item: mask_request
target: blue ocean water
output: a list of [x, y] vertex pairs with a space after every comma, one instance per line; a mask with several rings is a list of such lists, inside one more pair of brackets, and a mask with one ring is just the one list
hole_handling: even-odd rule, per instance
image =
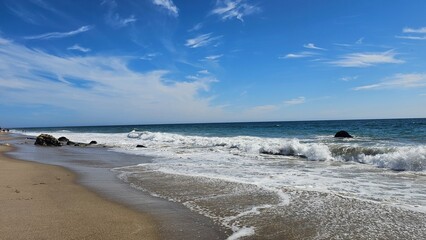
[[211, 123], [189, 124], [172, 124], [150, 125], [125, 125], [103, 126], [65, 127], [33, 128], [17, 129], [32, 132], [44, 132], [70, 131], [77, 133], [127, 133], [133, 130], [155, 132], [172, 133], [185, 135], [219, 137], [250, 136], [258, 137], [287, 138], [311, 138], [317, 136], [324, 136], [331, 135], [340, 130], [345, 130], [354, 136], [368, 138], [372, 140], [388, 140], [397, 142], [418, 143], [426, 143], [426, 119], [382, 119], [380, 120], [345, 120], [323, 121], [296, 121], [274, 122], [253, 122], [231, 123]]

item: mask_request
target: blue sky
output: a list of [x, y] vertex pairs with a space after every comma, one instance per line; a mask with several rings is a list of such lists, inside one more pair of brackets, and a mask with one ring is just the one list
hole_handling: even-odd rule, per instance
[[202, 122], [297, 120], [426, 117], [426, 1], [418, 0], [333, 1], [299, 0], [288, 1], [232, 0], [211, 0], [195, 1], [173, 0], [101, 0], [97, 1], [1, 0], [0, 5], [0, 125], [7, 127]]

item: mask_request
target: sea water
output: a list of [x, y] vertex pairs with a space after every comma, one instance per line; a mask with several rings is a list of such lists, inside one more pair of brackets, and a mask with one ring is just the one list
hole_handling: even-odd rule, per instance
[[[234, 232], [228, 239], [236, 239], [248, 236], [266, 238], [291, 237], [298, 232], [303, 232], [307, 238], [316, 239], [330, 238], [341, 239], [395, 236], [400, 233], [402, 237], [422, 237], [426, 235], [425, 222], [426, 206], [426, 119], [397, 119], [385, 120], [316, 121], [194, 124], [75, 127], [16, 129], [15, 131], [35, 136], [41, 133], [49, 133], [56, 137], [65, 136], [75, 142], [89, 142], [94, 140], [111, 148], [110, 150], [129, 154], [154, 157], [152, 162], [112, 169], [122, 179], [136, 188], [156, 196], [179, 202], [192, 209], [217, 221]], [[347, 130], [354, 138], [333, 138], [338, 130]], [[400, 222], [393, 219], [405, 219]]]

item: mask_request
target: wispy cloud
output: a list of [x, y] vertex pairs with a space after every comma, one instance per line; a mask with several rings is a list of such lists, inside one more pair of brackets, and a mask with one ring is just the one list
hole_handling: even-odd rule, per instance
[[[415, 35], [398, 35], [394, 37], [401, 39], [416, 40], [426, 40], [426, 27], [416, 28], [409, 28], [407, 27], [402, 30], [403, 33], [410, 33]], [[418, 34], [423, 34], [421, 35]]]
[[284, 104], [287, 105], [297, 105], [305, 103], [306, 99], [306, 98], [302, 96], [300, 97], [295, 98], [288, 100], [284, 101]]
[[363, 44], [365, 38], [363, 37], [360, 38], [354, 43], [359, 44]]
[[216, 62], [224, 55], [222, 54], [218, 54], [220, 55], [213, 55], [207, 56], [203, 59], [209, 61]]
[[345, 81], [351, 81], [359, 79], [358, 78], [358, 76], [346, 76], [342, 77], [338, 80]]
[[67, 32], [54, 32], [31, 36], [23, 37], [26, 39], [32, 40], [37, 39], [46, 39], [63, 38], [72, 36], [76, 35], [80, 33], [86, 32], [92, 29], [93, 27], [94, 26], [90, 26], [86, 25], [88, 26], [83, 26], [76, 30], [71, 31]]
[[105, 18], [106, 23], [114, 28], [119, 28], [128, 26], [128, 25], [137, 21], [137, 19], [134, 15], [130, 15], [129, 17], [124, 18], [122, 17], [116, 12], [117, 4], [115, 0], [105, 0], [101, 2], [101, 5], [105, 5], [108, 9]]
[[223, 36], [212, 36], [212, 33], [208, 33], [206, 34], [202, 34], [197, 36], [197, 37], [189, 39], [186, 40], [185, 46], [192, 48], [195, 48], [207, 46], [215, 42], [221, 38]]
[[207, 75], [211, 73], [207, 70], [205, 69], [203, 70], [198, 71], [199, 74], [206, 74]]
[[317, 50], [325, 50], [327, 49], [315, 46], [315, 44], [311, 43], [309, 43], [302, 46], [305, 48]]
[[188, 29], [188, 32], [198, 31], [199, 30], [203, 27], [203, 23], [198, 23], [196, 24], [192, 27], [193, 28]]
[[416, 28], [409, 28], [407, 27], [403, 29], [403, 33], [426, 33], [426, 27]]
[[380, 64], [384, 64], [389, 63], [395, 64], [404, 63], [404, 61], [396, 58], [397, 53], [392, 50], [388, 51], [382, 52], [374, 52], [354, 53], [348, 54], [341, 57], [338, 60], [330, 62], [329, 63], [335, 66], [344, 67], [368, 67]]
[[177, 7], [173, 2], [172, 0], [153, 0], [153, 4], [154, 4], [161, 7], [165, 9], [169, 12], [169, 14], [175, 17], [178, 17], [179, 13], [179, 9]]
[[279, 59], [289, 59], [304, 58], [311, 57], [315, 55], [316, 55], [316, 53], [307, 51], [302, 51], [304, 52], [294, 53], [290, 53], [283, 56], [279, 56]]
[[86, 53], [91, 51], [91, 49], [89, 48], [85, 48], [77, 44], [76, 44], [72, 46], [67, 48], [69, 50], [73, 50], [80, 51]]
[[217, 15], [223, 20], [229, 20], [235, 18], [241, 21], [242, 22], [244, 22], [244, 17], [255, 13], [260, 12], [260, 8], [254, 5], [250, 4], [245, 0], [218, 0], [216, 4], [216, 6], [212, 11], [211, 13]]
[[139, 58], [142, 60], [145, 60], [150, 61], [154, 59], [156, 57], [160, 55], [160, 53], [148, 53]]
[[426, 36], [398, 36], [398, 35], [394, 37], [401, 39], [417, 40], [426, 40]]
[[[209, 97], [201, 97], [199, 93], [209, 91], [210, 85], [218, 81], [209, 74], [190, 81], [167, 78], [167, 70], [144, 72], [135, 71], [128, 67], [130, 57], [112, 56], [105, 55], [99, 56], [57, 56], [38, 50], [34, 50], [19, 44], [0, 39], [0, 99], [1, 104], [8, 104], [41, 105], [63, 109], [79, 116], [80, 124], [125, 122], [143, 119], [148, 122], [164, 122], [171, 118], [174, 122], [189, 121], [206, 121], [217, 120], [224, 115], [220, 107], [215, 107], [211, 105]], [[59, 112], [56, 116], [59, 122], [63, 117], [63, 112]], [[40, 119], [33, 119], [35, 124], [39, 124], [46, 120]], [[75, 124], [72, 119], [66, 119], [64, 124]], [[169, 107], [173, 102], [173, 108]]]
[[408, 74], [397, 74], [391, 77], [387, 78], [382, 81], [381, 82], [369, 85], [360, 86], [352, 89], [357, 91], [361, 90], [384, 89], [392, 89], [413, 88], [426, 87], [426, 73], [412, 73]]

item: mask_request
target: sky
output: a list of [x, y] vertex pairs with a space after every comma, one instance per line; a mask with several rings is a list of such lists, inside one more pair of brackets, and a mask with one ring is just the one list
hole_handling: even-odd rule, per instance
[[352, 119], [397, 118], [411, 118], [426, 117], [426, 0], [326, 0], [202, 0], [196, 1], [178, 0], [0, 0], [0, 127], [65, 126], [176, 123]]

